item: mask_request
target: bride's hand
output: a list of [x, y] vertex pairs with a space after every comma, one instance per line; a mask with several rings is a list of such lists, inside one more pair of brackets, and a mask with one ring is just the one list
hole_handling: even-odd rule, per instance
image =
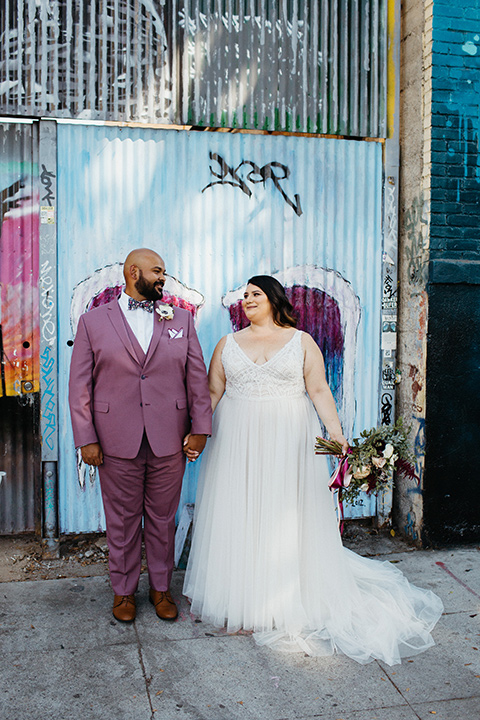
[[330, 435], [331, 440], [332, 440], [339, 443], [342, 447], [342, 455], [346, 455], [347, 454], [350, 447], [349, 443], [343, 435], [344, 434], [340, 434], [338, 435]]

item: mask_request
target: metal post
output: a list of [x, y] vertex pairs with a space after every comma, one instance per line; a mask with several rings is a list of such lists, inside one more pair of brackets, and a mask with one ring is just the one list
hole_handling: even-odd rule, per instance
[[[388, 17], [387, 28], [387, 61], [385, 65], [387, 94], [386, 102], [387, 110], [387, 127], [384, 160], [385, 164], [383, 196], [383, 223], [384, 243], [382, 269], [381, 363], [379, 418], [381, 424], [389, 425], [395, 421], [396, 350], [397, 338], [397, 314], [398, 242], [398, 200], [399, 178], [399, 121], [400, 43], [400, 0], [387, 0]], [[392, 491], [379, 494], [377, 499], [376, 522], [378, 527], [390, 524], [393, 498]]]
[[54, 556], [58, 556], [58, 479], [57, 475], [58, 455], [58, 409], [57, 288], [57, 243], [56, 200], [57, 196], [56, 121], [42, 120], [39, 124], [40, 235], [40, 274], [39, 278], [40, 338], [41, 441], [43, 494], [43, 531], [45, 551]]
[[57, 462], [43, 462], [43, 539], [44, 551], [46, 550], [48, 555], [58, 556], [59, 552], [58, 535], [58, 521]]

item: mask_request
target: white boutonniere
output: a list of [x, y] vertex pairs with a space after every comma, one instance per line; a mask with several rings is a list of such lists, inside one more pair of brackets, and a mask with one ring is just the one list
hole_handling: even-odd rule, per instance
[[155, 309], [159, 316], [159, 321], [165, 320], [169, 320], [173, 319], [174, 315], [174, 310], [172, 306], [166, 305], [161, 305]]

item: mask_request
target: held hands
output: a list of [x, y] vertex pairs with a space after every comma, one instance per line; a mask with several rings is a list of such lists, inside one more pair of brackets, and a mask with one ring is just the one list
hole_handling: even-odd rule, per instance
[[99, 443], [91, 443], [80, 448], [83, 461], [86, 465], [98, 466], [103, 463], [103, 453], [101, 447]]
[[188, 462], [193, 462], [199, 457], [203, 450], [206, 444], [207, 436], [202, 434], [194, 434], [188, 433], [184, 439], [183, 444], [183, 450], [187, 457]]

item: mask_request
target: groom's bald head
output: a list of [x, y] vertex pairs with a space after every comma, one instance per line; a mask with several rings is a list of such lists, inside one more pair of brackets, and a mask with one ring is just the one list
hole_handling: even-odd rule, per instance
[[146, 248], [138, 248], [131, 251], [127, 256], [124, 263], [124, 275], [126, 287], [126, 293], [132, 297], [140, 300], [144, 299], [157, 300], [161, 299], [163, 292], [163, 288], [165, 281], [165, 264], [162, 258], [153, 250]]

